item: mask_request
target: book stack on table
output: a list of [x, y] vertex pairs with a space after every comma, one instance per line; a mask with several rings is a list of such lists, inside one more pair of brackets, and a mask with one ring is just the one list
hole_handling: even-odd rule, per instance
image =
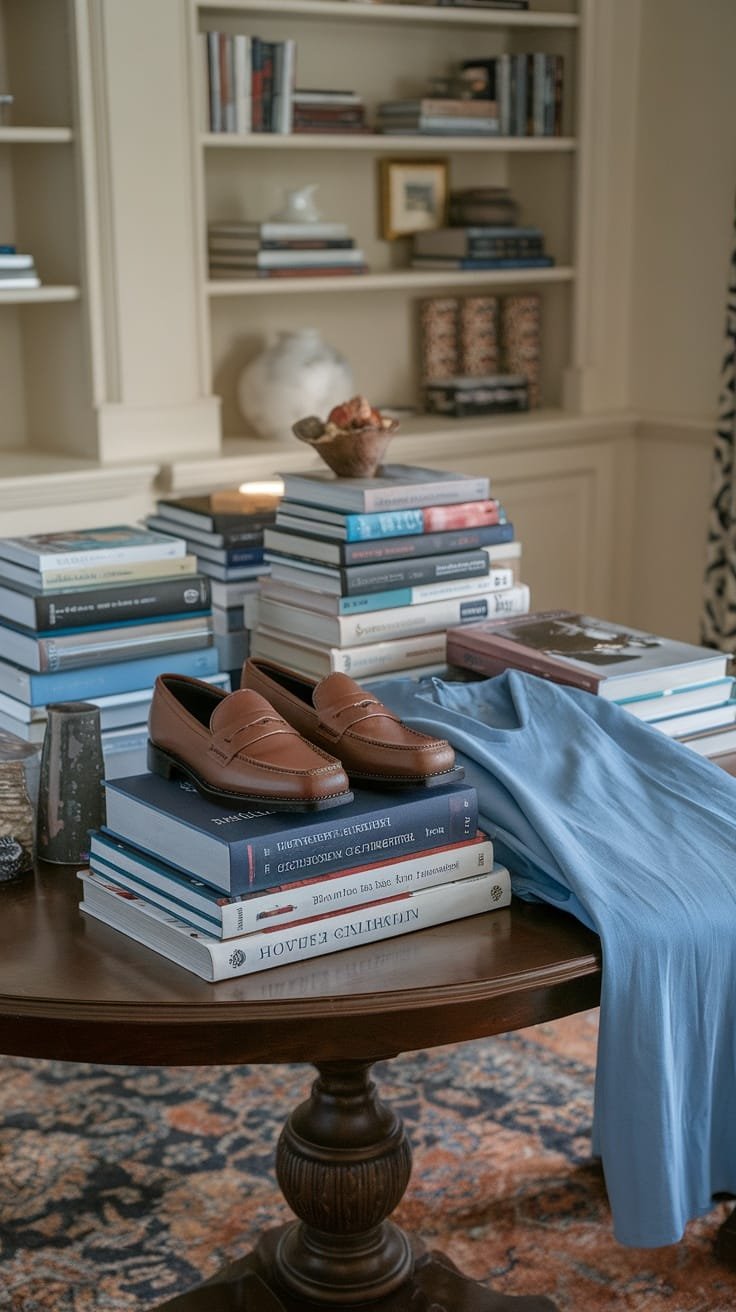
[[213, 631], [221, 669], [231, 672], [234, 687], [238, 687], [242, 665], [248, 654], [248, 638], [244, 618], [244, 600], [256, 591], [259, 578], [270, 571], [264, 559], [264, 530], [274, 524], [279, 495], [271, 492], [251, 493], [232, 488], [178, 498], [166, 498], [158, 500], [156, 514], [148, 517], [147, 523], [150, 529], [173, 538], [184, 536], [187, 551], [196, 559], [198, 569], [208, 580], [211, 595]]
[[387, 465], [376, 479], [339, 478], [325, 471], [283, 474], [285, 494], [277, 512], [275, 527], [266, 530], [264, 539], [271, 575], [261, 581], [257, 595], [246, 601], [246, 624], [251, 631], [250, 654], [276, 661], [304, 676], [320, 678], [337, 669], [359, 680], [388, 672], [442, 672], [446, 663], [446, 628], [529, 610], [529, 588], [518, 580], [520, 546], [499, 502], [490, 497], [489, 478], [400, 465]]
[[188, 784], [142, 774], [107, 785], [107, 828], [91, 835], [90, 869], [81, 873], [84, 891], [81, 910], [211, 982], [234, 977], [384, 939], [508, 905], [510, 897], [509, 871], [493, 862], [493, 845], [477, 829], [477, 796], [472, 786], [459, 784], [384, 793], [355, 790], [353, 802], [325, 813], [306, 815], [248, 807], [233, 812], [204, 799]]
[[200, 572], [183, 539], [160, 535], [147, 529], [128, 525], [0, 539], [0, 727], [30, 741], [42, 741], [48, 703], [85, 700], [99, 705], [106, 773], [110, 776], [140, 767], [145, 749], [146, 723], [153, 681], [164, 670], [230, 684], [219, 676], [218, 654], [214, 645], [209, 580]]
[[736, 751], [736, 700], [732, 699], [733, 681], [729, 674], [729, 655], [713, 649], [685, 643], [590, 616], [563, 610], [532, 613], [508, 620], [478, 624], [469, 630], [456, 628], [448, 633], [448, 660], [453, 666], [491, 677], [510, 667], [594, 693], [615, 703], [656, 730], [705, 756], [716, 756]]

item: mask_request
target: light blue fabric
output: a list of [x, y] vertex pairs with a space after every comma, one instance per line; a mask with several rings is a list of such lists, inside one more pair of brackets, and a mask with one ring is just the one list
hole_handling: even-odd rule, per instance
[[688, 1220], [710, 1211], [714, 1192], [736, 1190], [736, 781], [718, 767], [601, 698], [512, 670], [494, 678], [472, 684], [388, 679], [370, 684], [375, 695], [413, 727], [450, 739], [478, 792], [482, 826], [493, 839], [499, 859], [511, 867], [513, 891], [519, 896], [557, 904], [596, 930], [603, 941], [603, 976], [592, 1148], [602, 1159], [616, 1236], [623, 1244], [648, 1247], [678, 1242]]

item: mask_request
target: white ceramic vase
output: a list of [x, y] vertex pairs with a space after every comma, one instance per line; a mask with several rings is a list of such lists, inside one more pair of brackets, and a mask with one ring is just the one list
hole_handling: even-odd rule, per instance
[[238, 384], [238, 396], [241, 412], [250, 430], [262, 437], [290, 442], [294, 440], [291, 430], [296, 421], [309, 415], [316, 415], [324, 419], [333, 406], [349, 398], [353, 392], [353, 377], [349, 364], [337, 350], [325, 343], [316, 329], [309, 328], [279, 333], [277, 340], [248, 363], [241, 374]]

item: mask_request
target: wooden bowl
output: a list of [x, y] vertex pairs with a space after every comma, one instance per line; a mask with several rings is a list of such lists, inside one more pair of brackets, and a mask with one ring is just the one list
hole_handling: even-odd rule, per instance
[[374, 476], [381, 465], [388, 445], [398, 425], [397, 421], [392, 421], [389, 428], [368, 428], [352, 430], [337, 429], [334, 425], [325, 423], [314, 415], [294, 423], [292, 430], [297, 438], [311, 446], [338, 477], [351, 478], [369, 478]]

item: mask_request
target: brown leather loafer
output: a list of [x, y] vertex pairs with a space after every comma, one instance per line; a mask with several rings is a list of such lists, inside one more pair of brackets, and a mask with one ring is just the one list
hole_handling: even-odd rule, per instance
[[270, 809], [305, 811], [328, 809], [353, 800], [348, 779], [341, 762], [307, 741], [255, 691], [239, 691], [229, 694], [195, 678], [165, 673], [156, 679], [149, 717], [148, 769], [164, 776], [183, 775], [208, 799], [227, 806], [253, 803]]
[[335, 672], [315, 684], [270, 661], [250, 658], [243, 667], [241, 686], [261, 694], [309, 741], [339, 757], [352, 783], [401, 786], [435, 786], [463, 779], [464, 769], [455, 766], [455, 752], [448, 742], [425, 735], [408, 727], [379, 701], [345, 674]]

